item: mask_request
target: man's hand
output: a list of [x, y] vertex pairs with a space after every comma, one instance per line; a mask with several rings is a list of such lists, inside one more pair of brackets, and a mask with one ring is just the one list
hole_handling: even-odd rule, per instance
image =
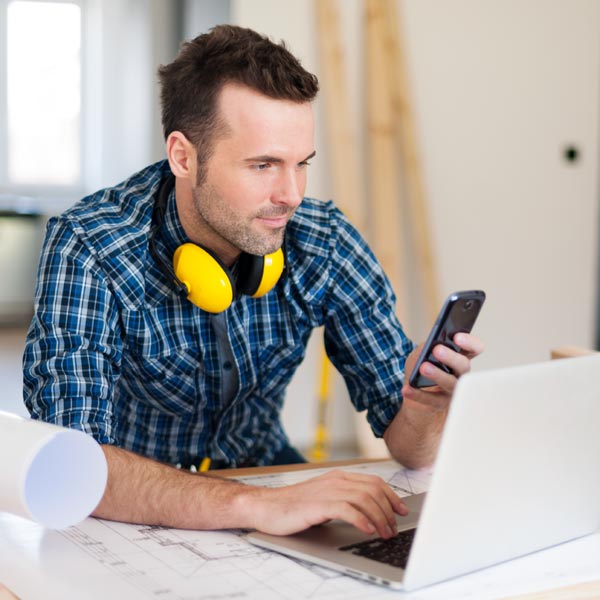
[[446, 373], [431, 363], [426, 361], [421, 365], [420, 373], [437, 384], [434, 386], [418, 389], [410, 386], [408, 381], [418, 357], [423, 347], [422, 343], [407, 357], [405, 384], [402, 391], [404, 399], [411, 409], [432, 412], [447, 410], [449, 403], [457, 382], [458, 377], [470, 371], [471, 359], [482, 353], [484, 348], [483, 343], [473, 335], [464, 333], [454, 335], [453, 341], [463, 352], [459, 353], [441, 344], [434, 347], [433, 354], [437, 360], [450, 368], [451, 374]]
[[252, 527], [263, 532], [279, 535], [291, 534], [333, 519], [338, 519], [348, 522], [368, 535], [377, 532], [382, 538], [389, 538], [397, 533], [395, 514], [407, 516], [408, 510], [403, 502], [381, 478], [376, 476], [350, 473], [340, 470], [335, 470], [297, 484], [278, 488], [266, 488], [248, 487], [246, 492], [239, 496], [240, 509], [253, 515]]
[[470, 370], [471, 359], [483, 352], [483, 343], [471, 334], [459, 333], [454, 336], [453, 341], [463, 352], [456, 352], [441, 344], [434, 347], [433, 354], [438, 361], [449, 367], [453, 373], [449, 374], [427, 361], [421, 365], [420, 372], [435, 383], [434, 386], [418, 389], [411, 387], [408, 381], [423, 345], [419, 345], [407, 358], [405, 372], [405, 383], [402, 390], [403, 398], [402, 407], [383, 435], [392, 456], [408, 468], [419, 468], [433, 464], [452, 395], [459, 377]]

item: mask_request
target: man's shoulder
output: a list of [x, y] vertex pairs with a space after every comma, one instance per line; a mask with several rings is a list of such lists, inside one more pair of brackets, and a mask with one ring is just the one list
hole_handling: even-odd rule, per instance
[[291, 220], [290, 225], [300, 228], [307, 228], [315, 231], [322, 230], [328, 230], [336, 226], [336, 222], [340, 219], [344, 219], [343, 215], [332, 200], [325, 201], [316, 199], [311, 197], [304, 197], [300, 205]]
[[361, 236], [346, 217], [332, 201], [323, 201], [312, 198], [305, 197], [288, 225], [288, 243], [302, 247], [303, 253], [327, 254], [331, 252], [333, 245], [345, 240], [357, 241], [361, 240]]

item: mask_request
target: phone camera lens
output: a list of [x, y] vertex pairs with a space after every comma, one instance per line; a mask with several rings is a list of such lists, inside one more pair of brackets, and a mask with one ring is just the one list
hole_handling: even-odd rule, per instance
[[464, 304], [464, 310], [467, 311], [472, 309], [474, 304], [472, 300], [467, 300]]

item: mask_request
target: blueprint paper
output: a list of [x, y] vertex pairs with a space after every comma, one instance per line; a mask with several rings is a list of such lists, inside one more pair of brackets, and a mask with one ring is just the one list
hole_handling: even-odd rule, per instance
[[[327, 569], [289, 558], [248, 544], [242, 531], [193, 531], [119, 523], [90, 518], [75, 527], [59, 532], [46, 530], [32, 523], [0, 514], [0, 580], [21, 597], [33, 600], [97, 600], [109, 598], [180, 600], [263, 600], [278, 599], [349, 600], [389, 598], [413, 600], [491, 600], [600, 578], [600, 533], [488, 569], [408, 594], [390, 591]], [[380, 475], [401, 495], [426, 490], [430, 471], [408, 471], [392, 461], [343, 467], [347, 470]], [[319, 474], [325, 470], [311, 470], [238, 478], [247, 483], [275, 487], [295, 483]]]
[[82, 432], [24, 418], [0, 411], [0, 510], [31, 519], [48, 528], [57, 529], [65, 528], [83, 520], [94, 510], [103, 495], [107, 478], [107, 466], [104, 454], [99, 446], [93, 439]]
[[[371, 462], [342, 467], [341, 470], [349, 472], [376, 475], [384, 479], [393, 490], [401, 497], [421, 493], [427, 491], [432, 474], [432, 469], [412, 470], [406, 469], [394, 461]], [[238, 481], [253, 485], [268, 487], [277, 487], [294, 484], [315, 477], [332, 470], [331, 468], [302, 470], [280, 473], [235, 477]]]

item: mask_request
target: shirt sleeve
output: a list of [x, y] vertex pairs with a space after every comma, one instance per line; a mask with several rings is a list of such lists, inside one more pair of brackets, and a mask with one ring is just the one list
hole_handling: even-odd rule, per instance
[[100, 443], [117, 444], [113, 406], [113, 395], [120, 368], [122, 348], [119, 319], [115, 300], [96, 258], [68, 221], [60, 217], [49, 220], [42, 250], [35, 295], [34, 316], [27, 337], [23, 361], [24, 383], [24, 401], [33, 418], [80, 430], [92, 435]]
[[358, 411], [367, 410], [367, 419], [375, 435], [381, 437], [401, 407], [405, 364], [408, 355], [416, 346], [405, 334], [396, 316], [395, 296], [390, 283], [383, 270], [365, 241], [341, 214], [337, 213], [338, 219], [331, 236], [330, 288], [327, 293], [325, 324], [325, 348], [332, 362], [345, 379], [351, 400]]

